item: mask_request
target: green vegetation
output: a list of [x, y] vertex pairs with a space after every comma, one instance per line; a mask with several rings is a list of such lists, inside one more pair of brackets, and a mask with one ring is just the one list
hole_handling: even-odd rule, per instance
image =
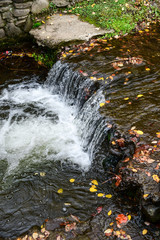
[[35, 61], [39, 62], [38, 63], [38, 64], [46, 66], [47, 68], [51, 68], [56, 61], [57, 55], [57, 50], [46, 49], [44, 53], [34, 53], [33, 52], [32, 57], [34, 57]]
[[139, 0], [135, 1], [127, 0], [112, 0], [114, 1], [108, 0], [86, 0], [77, 4], [73, 7], [68, 9], [68, 12], [79, 15], [81, 19], [82, 19], [102, 28], [115, 31], [111, 34], [112, 36], [116, 35], [128, 33], [130, 32], [136, 27], [137, 23], [143, 22], [143, 21], [147, 22], [151, 22], [152, 20], [160, 17], [160, 12], [157, 7], [152, 5], [149, 1], [143, 1]]

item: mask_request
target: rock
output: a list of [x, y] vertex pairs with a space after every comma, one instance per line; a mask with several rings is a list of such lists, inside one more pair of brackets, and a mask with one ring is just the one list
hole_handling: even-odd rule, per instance
[[30, 14], [27, 19], [26, 24], [24, 28], [25, 33], [26, 32], [29, 32], [31, 29], [33, 24], [31, 18]]
[[8, 6], [6, 7], [2, 7], [0, 8], [0, 12], [4, 13], [5, 12], [9, 11], [10, 9], [10, 7]]
[[70, 4], [69, 0], [53, 0], [52, 2], [58, 7], [65, 7], [69, 5]]
[[21, 27], [25, 25], [26, 21], [26, 19], [23, 19], [19, 21], [16, 21], [15, 25], [19, 27]]
[[5, 28], [7, 36], [12, 37], [20, 35], [22, 32], [19, 28], [14, 25], [14, 23], [8, 23]]
[[151, 222], [155, 223], [156, 222], [160, 221], [160, 204], [159, 202], [159, 206], [156, 206], [152, 204], [148, 204], [144, 203], [143, 205], [142, 203], [142, 211], [147, 219], [148, 220]]
[[13, 11], [13, 15], [16, 17], [19, 17], [28, 15], [30, 11], [30, 9], [16, 9]]
[[4, 22], [0, 14], [0, 28], [3, 27], [4, 27]]
[[10, 11], [6, 11], [8, 12], [5, 12], [2, 14], [3, 18], [4, 19], [8, 22], [12, 21], [13, 19], [12, 13]]
[[47, 0], [36, 0], [33, 4], [31, 10], [31, 11], [33, 14], [37, 14], [41, 12], [42, 10], [42, 9], [50, 7], [49, 6], [49, 1]]
[[33, 2], [29, 1], [31, 2], [21, 3], [14, 3], [14, 7], [18, 9], [22, 9], [29, 8], [31, 7]]
[[4, 38], [5, 36], [5, 31], [2, 29], [0, 29], [0, 39]]
[[60, 16], [59, 14], [55, 14], [43, 25], [36, 29], [31, 29], [30, 34], [34, 36], [37, 41], [38, 45], [44, 45], [53, 48], [59, 45], [66, 43], [66, 44], [71, 43], [78, 41], [86, 41], [93, 37], [103, 35], [107, 33], [112, 31], [103, 30], [99, 28], [97, 28], [93, 25], [89, 24], [90, 23], [80, 21], [77, 16], [73, 15], [64, 15]]
[[5, 6], [7, 6], [13, 2], [10, 0], [1, 0], [0, 3], [0, 7]]
[[157, 179], [159, 179], [158, 176], [160, 175], [159, 171], [160, 171], [157, 167], [159, 163], [159, 160], [156, 160], [155, 152], [150, 155], [144, 155], [144, 154], [149, 152], [147, 149], [148, 146], [142, 146], [144, 145], [140, 146], [138, 151], [136, 148], [136, 152], [134, 156], [125, 162], [126, 161], [120, 161], [117, 168], [119, 174], [121, 175], [122, 179], [121, 185], [119, 186], [119, 190], [126, 190], [134, 195], [139, 201], [139, 203], [143, 213], [147, 219], [147, 220], [151, 222], [155, 222], [160, 220], [160, 184], [159, 180], [155, 181], [153, 176], [157, 176]]

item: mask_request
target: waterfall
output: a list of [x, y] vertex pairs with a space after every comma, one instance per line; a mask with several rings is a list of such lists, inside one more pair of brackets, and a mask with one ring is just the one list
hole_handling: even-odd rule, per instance
[[99, 112], [100, 104], [102, 102], [106, 102], [103, 93], [103, 86], [100, 86], [100, 84], [82, 76], [77, 72], [73, 71], [69, 65], [69, 64], [58, 61], [53, 67], [48, 74], [47, 79], [45, 83], [46, 87], [50, 89], [54, 94], [54, 92], [58, 93], [65, 102], [72, 106], [73, 104], [76, 108], [75, 122], [78, 124], [81, 140], [81, 144], [86, 153], [87, 151], [92, 161], [95, 157], [96, 149], [100, 149], [110, 130], [110, 129], [107, 125], [107, 119], [102, 116]]

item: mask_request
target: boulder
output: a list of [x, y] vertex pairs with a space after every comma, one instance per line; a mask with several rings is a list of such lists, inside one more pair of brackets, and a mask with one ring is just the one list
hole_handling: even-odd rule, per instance
[[13, 24], [15, 23], [8, 23], [5, 28], [7, 36], [10, 37], [18, 36], [23, 32], [20, 30], [21, 29], [17, 27]]
[[70, 4], [69, 0], [53, 0], [52, 2], [58, 7], [65, 7], [69, 5]]
[[47, 0], [37, 0], [35, 1], [34, 1], [32, 6], [31, 11], [33, 14], [38, 14], [39, 13], [44, 9], [49, 7], [49, 1]]

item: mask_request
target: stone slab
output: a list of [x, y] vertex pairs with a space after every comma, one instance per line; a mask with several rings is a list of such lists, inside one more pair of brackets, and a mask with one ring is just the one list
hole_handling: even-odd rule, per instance
[[31, 7], [33, 2], [28, 2], [24, 3], [14, 3], [14, 7], [18, 9], [22, 9], [29, 8]]
[[60, 16], [59, 14], [55, 14], [43, 25], [36, 29], [31, 29], [30, 34], [34, 36], [34, 37], [37, 41], [38, 44], [47, 46], [51, 48], [53, 48], [59, 45], [59, 44], [72, 42], [81, 41], [86, 41], [93, 37], [103, 35], [112, 31], [104, 30], [97, 28], [93, 25], [86, 22], [80, 21], [77, 16], [73, 15], [64, 15]]
[[16, 9], [13, 11], [13, 15], [16, 17], [19, 17], [28, 15], [30, 11], [30, 9]]

